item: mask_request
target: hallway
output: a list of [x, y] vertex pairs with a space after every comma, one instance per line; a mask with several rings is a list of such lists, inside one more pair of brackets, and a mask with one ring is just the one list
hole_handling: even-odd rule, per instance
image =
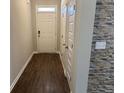
[[88, 79], [89, 68], [90, 60], [91, 47], [92, 41], [94, 21], [95, 16], [96, 0], [12, 0], [10, 3], [10, 11], [11, 9], [10, 18], [10, 57], [10, 93], [87, 93]]
[[63, 68], [62, 66], [59, 55], [57, 54], [53, 54], [43, 53], [41, 54], [37, 54], [33, 55], [32, 59], [31, 60], [27, 66], [24, 72], [21, 76], [20, 78], [13, 89], [11, 93], [70, 93], [70, 91], [68, 83], [66, 77], [65, 78]]

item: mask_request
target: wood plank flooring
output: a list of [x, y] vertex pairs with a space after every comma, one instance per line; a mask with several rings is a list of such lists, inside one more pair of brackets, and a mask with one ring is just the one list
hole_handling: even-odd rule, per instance
[[70, 93], [70, 91], [68, 83], [66, 77], [64, 76], [64, 72], [62, 66], [59, 55], [57, 54], [50, 54], [45, 53], [41, 54], [35, 54], [32, 58], [30, 62], [26, 68], [24, 72], [21, 76], [17, 83], [13, 89], [11, 93]]

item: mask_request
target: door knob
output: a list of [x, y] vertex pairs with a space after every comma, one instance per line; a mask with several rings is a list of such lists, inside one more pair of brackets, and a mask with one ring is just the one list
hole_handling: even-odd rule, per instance
[[38, 32], [38, 37], [40, 37], [40, 29]]
[[39, 29], [38, 34], [40, 34], [40, 30]]

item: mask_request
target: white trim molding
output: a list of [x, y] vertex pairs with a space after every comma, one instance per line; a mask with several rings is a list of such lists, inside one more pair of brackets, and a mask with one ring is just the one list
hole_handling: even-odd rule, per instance
[[67, 77], [66, 70], [66, 69], [63, 62], [62, 56], [59, 50], [58, 53], [60, 57], [61, 62], [63, 67], [65, 76]]
[[34, 51], [34, 53], [33, 51], [29, 57], [20, 71], [13, 82], [10, 87], [10, 90], [11, 92], [17, 82], [24, 71], [30, 61], [34, 54], [38, 53]]
[[33, 54], [38, 54], [38, 51], [34, 51]]

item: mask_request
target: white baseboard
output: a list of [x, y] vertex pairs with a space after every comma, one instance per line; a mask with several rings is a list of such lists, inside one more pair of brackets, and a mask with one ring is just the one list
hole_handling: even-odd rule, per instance
[[33, 54], [38, 54], [38, 51], [34, 51]]
[[62, 64], [64, 71], [65, 76], [67, 77], [66, 70], [66, 69], [63, 62], [62, 56], [60, 52], [56, 52], [59, 54], [61, 62], [62, 62]]
[[24, 65], [18, 74], [13, 82], [10, 87], [10, 90], [11, 92], [17, 82], [24, 71], [26, 67], [30, 61], [33, 55], [37, 53], [35, 51], [33, 52], [32, 53], [29, 57]]

